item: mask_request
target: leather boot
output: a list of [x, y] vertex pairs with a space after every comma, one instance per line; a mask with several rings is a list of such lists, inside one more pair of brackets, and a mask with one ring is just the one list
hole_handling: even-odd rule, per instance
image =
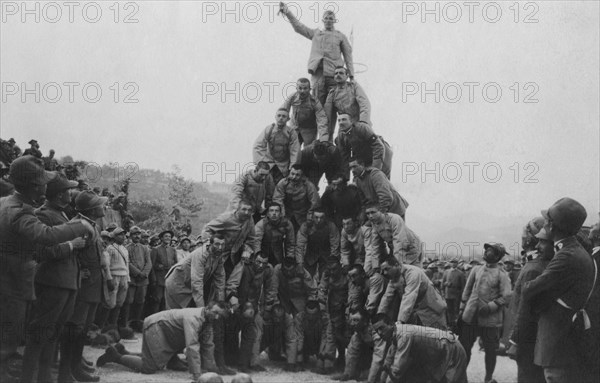
[[92, 375], [82, 369], [81, 364], [81, 360], [85, 343], [85, 334], [81, 333], [77, 337], [72, 349], [71, 368], [71, 373], [74, 379], [79, 382], [97, 382], [101, 379], [97, 376]]
[[57, 383], [73, 383], [74, 381], [71, 372], [71, 365], [73, 350], [73, 341], [65, 337], [67, 339], [61, 339], [60, 346], [60, 359], [59, 366]]

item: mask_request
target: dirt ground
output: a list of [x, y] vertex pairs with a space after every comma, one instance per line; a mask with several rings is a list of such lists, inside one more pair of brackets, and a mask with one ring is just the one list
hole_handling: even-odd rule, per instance
[[[154, 382], [191, 382], [191, 375], [187, 372], [176, 372], [168, 370], [164, 370], [152, 375], [146, 375], [133, 372], [122, 366], [114, 364], [108, 364], [98, 370], [101, 381], [107, 383]], [[325, 376], [319, 375], [308, 371], [292, 373], [282, 371], [283, 364], [270, 362], [263, 352], [264, 359], [261, 364], [268, 368], [267, 372], [251, 374], [254, 383], [281, 383], [304, 382], [308, 383], [329, 382], [334, 381]], [[498, 383], [513, 383], [517, 381], [517, 374], [516, 363], [508, 358], [499, 356], [494, 376]], [[473, 349], [472, 359], [468, 369], [469, 382], [483, 382], [485, 370], [484, 365], [484, 354], [476, 344]], [[141, 352], [141, 336], [137, 334], [137, 339], [132, 341], [122, 341], [128, 351]], [[98, 357], [103, 353], [103, 349], [98, 348], [86, 347], [84, 354], [88, 360], [95, 362]], [[227, 376], [223, 379], [227, 383], [231, 382], [232, 376]]]

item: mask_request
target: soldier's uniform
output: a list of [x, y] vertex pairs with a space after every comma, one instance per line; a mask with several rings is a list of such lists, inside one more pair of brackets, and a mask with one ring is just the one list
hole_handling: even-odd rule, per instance
[[258, 222], [255, 227], [255, 234], [260, 246], [254, 246], [260, 248], [263, 255], [268, 258], [270, 265], [275, 266], [283, 261], [284, 257], [295, 257], [295, 247], [296, 241], [294, 228], [291, 222], [287, 218], [282, 217], [276, 222], [272, 221], [267, 216]]
[[[22, 194], [17, 193], [0, 199], [0, 308], [0, 320], [4, 326], [4, 335], [0, 340], [0, 362], [3, 370], [6, 366], [7, 359], [14, 354], [21, 340], [21, 336], [25, 325], [25, 316], [27, 304], [35, 299], [34, 280], [36, 265], [34, 258], [38, 245], [54, 245], [85, 235], [87, 231], [81, 222], [70, 222], [62, 225], [51, 227], [43, 223], [35, 216], [33, 207], [35, 203]], [[23, 156], [12, 162], [10, 174], [12, 181], [18, 181], [25, 185], [44, 185], [56, 176], [43, 170], [43, 166], [38, 163], [33, 157]]]
[[393, 213], [385, 213], [381, 223], [374, 223], [369, 221], [365, 225], [365, 245], [366, 251], [372, 254], [380, 254], [380, 256], [386, 254], [393, 254], [396, 259], [402, 264], [407, 264], [422, 267], [422, 248], [420, 239], [414, 232], [407, 227], [401, 216]]
[[314, 277], [316, 281], [320, 281], [320, 279], [325, 267], [326, 259], [330, 256], [334, 256], [339, 257], [339, 246], [340, 242], [338, 229], [332, 222], [326, 221], [321, 225], [318, 225], [311, 221], [306, 221], [300, 228], [297, 235], [296, 252], [296, 258], [298, 262], [304, 265], [305, 269], [309, 271], [310, 275]]
[[280, 127], [273, 122], [265, 128], [257, 138], [253, 147], [253, 162], [257, 163], [261, 161], [267, 162], [271, 167], [271, 174], [273, 177], [273, 181], [276, 185], [279, 181], [287, 176], [289, 171], [290, 165], [296, 163], [298, 154], [300, 150], [300, 145], [296, 131], [287, 125]]
[[[127, 250], [129, 254], [129, 264], [130, 280], [127, 298], [128, 312], [127, 317], [136, 322], [142, 320], [142, 312], [149, 282], [149, 276], [152, 269], [152, 265], [149, 248], [141, 243], [132, 243], [127, 246]], [[135, 226], [130, 232], [131, 233], [135, 230]], [[124, 310], [127, 306], [123, 306]]]
[[290, 125], [297, 131], [299, 139], [303, 143], [305, 147], [309, 145], [318, 138], [322, 141], [332, 141], [333, 138], [329, 136], [327, 115], [326, 115], [322, 105], [314, 96], [309, 95], [303, 100], [297, 91], [284, 101], [282, 107], [288, 111], [293, 110], [290, 114]]
[[352, 265], [356, 263], [363, 265], [365, 264], [365, 254], [364, 233], [362, 227], [357, 227], [355, 233], [348, 233], [346, 230], [342, 228], [340, 237], [341, 237], [340, 247], [341, 261], [342, 265]]
[[[36, 300], [33, 305], [31, 319], [28, 325], [27, 339], [23, 363], [23, 373], [21, 377], [21, 382], [28, 382], [33, 380], [33, 374], [38, 371], [38, 381], [46, 381], [51, 379], [50, 370], [54, 353], [54, 348], [65, 324], [72, 314], [79, 283], [79, 266], [71, 243], [66, 242], [53, 246], [39, 246], [36, 258], [39, 263], [37, 272], [35, 276], [35, 288]], [[44, 205], [35, 212], [40, 221], [50, 226], [57, 226], [67, 223], [68, 219], [60, 207], [47, 200]], [[57, 179], [51, 185], [56, 184], [56, 190], [73, 188], [77, 186], [77, 182]]]
[[317, 294], [317, 290], [314, 279], [311, 276], [302, 266], [297, 265], [289, 272], [284, 269], [283, 264], [279, 264], [274, 268], [272, 288], [272, 296], [277, 295], [278, 302], [283, 306], [285, 313], [285, 325], [286, 329], [285, 337], [287, 362], [295, 365], [297, 357], [297, 341], [294, 321], [294, 317], [305, 310], [306, 303], [309, 298], [316, 299]]
[[463, 272], [454, 267], [443, 272], [442, 285], [444, 289], [444, 294], [448, 308], [448, 318], [450, 323], [452, 324], [456, 323], [461, 300], [462, 292], [466, 283], [466, 278]]
[[[239, 314], [232, 318], [235, 323], [234, 330], [225, 334], [226, 345], [233, 345], [232, 350], [228, 350], [226, 354], [231, 360], [238, 361], [242, 367], [247, 368], [258, 363], [263, 327], [263, 320], [260, 308], [261, 296], [266, 306], [272, 306], [277, 297], [273, 295], [273, 267], [268, 263], [263, 270], [257, 270], [253, 264], [245, 264], [240, 262], [233, 271], [227, 282], [225, 290], [225, 297], [227, 301], [232, 297], [237, 297], [241, 310], [248, 303], [252, 304], [255, 314], [253, 318], [242, 318]], [[238, 348], [238, 335], [241, 330], [241, 341]]]
[[320, 199], [316, 187], [309, 181], [305, 178], [296, 184], [287, 178], [283, 178], [277, 185], [273, 197], [273, 201], [279, 204], [283, 209], [282, 213], [291, 221], [296, 232], [307, 219], [307, 214], [312, 212], [320, 204]]
[[389, 144], [381, 137], [375, 134], [369, 125], [365, 123], [356, 121], [347, 129], [340, 129], [338, 136], [336, 138], [336, 146], [339, 147], [342, 157], [346, 163], [350, 163], [350, 159], [353, 157], [364, 162], [367, 167], [372, 167], [382, 171], [386, 178], [390, 180], [392, 163], [393, 152]]
[[328, 317], [327, 330], [327, 336], [322, 341], [322, 351], [320, 356], [323, 361], [334, 361], [337, 349], [339, 357], [339, 364], [343, 366], [344, 362], [345, 349], [348, 343], [350, 335], [347, 331], [346, 320], [346, 306], [348, 299], [348, 286], [349, 280], [347, 275], [344, 271], [340, 269], [337, 275], [332, 275], [327, 269], [322, 275], [318, 291], [318, 299], [322, 307], [322, 311], [326, 312]]
[[[175, 248], [170, 246], [161, 244], [161, 245], [151, 250], [150, 254], [152, 266], [152, 281], [150, 288], [152, 291], [152, 302], [150, 302], [151, 309], [150, 310], [152, 314], [161, 310], [166, 306], [165, 295], [165, 277], [170, 268], [177, 263], [177, 256]], [[161, 238], [165, 232], [162, 232], [159, 237]]]

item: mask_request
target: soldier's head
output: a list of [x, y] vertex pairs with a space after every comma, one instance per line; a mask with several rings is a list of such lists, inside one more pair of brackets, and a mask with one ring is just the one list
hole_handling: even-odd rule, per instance
[[223, 252], [225, 245], [226, 240], [225, 239], [224, 235], [220, 233], [215, 233], [211, 235], [209, 242], [210, 249], [213, 254], [217, 256], [220, 256]]
[[589, 233], [588, 238], [591, 242], [594, 247], [599, 246], [600, 246], [600, 223], [597, 223], [593, 225], [592, 226]]
[[508, 254], [504, 246], [500, 243], [491, 242], [484, 244], [484, 253], [483, 258], [487, 264], [497, 264], [504, 256]]
[[353, 122], [351, 116], [347, 113], [338, 113], [337, 119], [340, 130], [346, 131], [347, 130], [352, 126]]
[[67, 179], [68, 178], [61, 173], [58, 173], [56, 177], [48, 183], [45, 195], [47, 200], [51, 202], [61, 208], [64, 208], [71, 203], [71, 199], [73, 191], [77, 187], [78, 183], [75, 181], [71, 181]]
[[536, 249], [539, 255], [540, 259], [547, 260], [551, 260], [555, 253], [554, 246], [554, 242], [550, 238], [543, 227], [536, 235], [537, 242]]
[[253, 179], [258, 183], [263, 183], [269, 174], [270, 170], [270, 167], [268, 163], [263, 161], [259, 161], [256, 165], [256, 166], [253, 172]]
[[125, 241], [125, 230], [119, 227], [116, 228], [116, 229], [111, 232], [110, 231], [110, 236], [113, 241], [119, 245], [122, 245]]
[[329, 275], [334, 277], [339, 276], [342, 270], [342, 266], [340, 262], [338, 257], [333, 255], [331, 255], [327, 257], [326, 262], [326, 270]]
[[337, 21], [334, 11], [330, 10], [326, 10], [323, 14], [322, 21], [323, 21], [324, 27], [327, 30], [332, 30], [334, 26], [334, 25]]
[[143, 230], [141, 234], [140, 241], [140, 243], [144, 245], [148, 245], [149, 243], [150, 234], [149, 233], [147, 230]]
[[368, 320], [368, 314], [364, 308], [360, 307], [356, 308], [350, 308], [348, 320], [351, 330], [357, 331], [361, 330], [367, 326]]
[[335, 191], [336, 190], [343, 191], [347, 186], [348, 179], [346, 177], [343, 173], [336, 173], [333, 177], [330, 184], [331, 189]]
[[268, 257], [265, 255], [260, 251], [256, 253], [256, 254], [253, 261], [253, 268], [256, 273], [260, 273], [261, 272], [268, 266]]
[[346, 82], [348, 77], [348, 73], [346, 68], [342, 66], [337, 66], [334, 70], [334, 81], [338, 84], [342, 84]]
[[142, 235], [142, 230], [137, 226], [133, 226], [132, 228], [131, 226], [129, 233], [131, 241], [136, 244], [140, 242]]
[[298, 78], [296, 85], [296, 89], [299, 95], [302, 100], [306, 99], [309, 96], [311, 87], [310, 81], [306, 78], [300, 78], [299, 80]]
[[368, 220], [373, 223], [379, 223], [383, 220], [384, 216], [379, 205], [376, 203], [370, 203], [366, 205], [365, 210], [365, 214]]
[[206, 307], [206, 315], [209, 320], [217, 320], [222, 317], [227, 318], [231, 311], [231, 307], [228, 302], [222, 301], [214, 301], [209, 303]]
[[349, 163], [349, 167], [354, 177], [360, 177], [364, 171], [366, 166], [365, 165], [364, 161], [361, 160], [356, 158], [352, 158]]
[[278, 222], [282, 216], [281, 205], [275, 202], [272, 202], [267, 205], [267, 210], [266, 215], [268, 220], [272, 222]]
[[514, 261], [513, 261], [509, 259], [504, 262], [504, 270], [508, 272], [511, 272], [514, 268]]
[[241, 200], [238, 205], [238, 207], [235, 214], [240, 221], [244, 222], [251, 218], [253, 214], [254, 210], [252, 203], [251, 203], [247, 200]]
[[384, 313], [378, 313], [373, 319], [373, 330], [383, 339], [387, 342], [391, 341], [393, 333], [394, 326], [388, 316]]
[[358, 264], [353, 264], [350, 268], [348, 272], [348, 277], [351, 283], [358, 286], [362, 285], [365, 281], [367, 276], [365, 271], [362, 265]]
[[390, 280], [396, 280], [400, 275], [402, 271], [402, 267], [398, 260], [392, 255], [388, 255], [385, 259], [380, 266], [381, 271], [381, 275]]
[[57, 176], [57, 172], [49, 172], [45, 170], [43, 160], [30, 155], [26, 155], [18, 158], [11, 162], [9, 173], [9, 180], [14, 186], [16, 191], [28, 198], [36, 204], [42, 203], [45, 197], [47, 184]]
[[162, 245], [166, 247], [166, 246], [170, 246], [172, 237], [174, 236], [174, 233], [173, 232], [169, 230], [165, 230], [159, 234], [159, 238], [161, 242]]
[[49, 153], [49, 157], [50, 159], [54, 158], [55, 154], [55, 153], [54, 149], [50, 149]]
[[587, 218], [587, 213], [584, 207], [577, 201], [573, 199], [565, 197], [558, 200], [552, 206], [546, 210], [542, 210], [542, 215], [545, 219], [544, 228], [551, 239], [555, 242], [566, 237], [576, 235]]
[[342, 229], [348, 234], [353, 235], [356, 233], [360, 226], [356, 218], [354, 217], [343, 217], [342, 220]]
[[105, 208], [108, 198], [99, 196], [92, 192], [93, 191], [82, 191], [78, 193], [75, 199], [75, 204], [76, 210], [85, 216], [93, 220], [100, 218], [105, 216]]
[[281, 127], [285, 126], [289, 119], [289, 112], [287, 109], [283, 108], [279, 108], [276, 113], [275, 119], [276, 121], [277, 126]]
[[325, 226], [326, 225], [328, 221], [325, 212], [324, 207], [320, 206], [314, 209], [312, 219], [316, 227], [320, 228]]
[[314, 158], [319, 164], [324, 165], [330, 162], [330, 149], [332, 144], [327, 141], [323, 141], [317, 140], [312, 145], [312, 151]]
[[289, 172], [288, 179], [293, 183], [298, 183], [302, 181], [304, 173], [303, 168], [300, 164], [295, 164], [291, 166], [290, 173]]
[[523, 229], [522, 234], [522, 248], [525, 253], [532, 250], [536, 248], [537, 241], [536, 234], [543, 228], [544, 222], [544, 218], [540, 216], [532, 219], [527, 223]]
[[191, 247], [191, 239], [188, 237], [182, 237], [180, 241], [180, 247], [185, 251], [189, 251], [189, 250]]

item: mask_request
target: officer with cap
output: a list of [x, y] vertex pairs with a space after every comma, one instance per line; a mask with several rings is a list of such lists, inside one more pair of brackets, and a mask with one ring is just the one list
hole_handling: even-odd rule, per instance
[[[594, 284], [596, 268], [593, 260], [577, 240], [575, 236], [582, 226], [587, 216], [585, 208], [576, 200], [569, 198], [561, 198], [548, 209], [541, 212], [545, 220], [544, 228], [555, 247], [556, 253], [542, 274], [534, 280], [525, 284], [522, 298], [532, 301], [550, 297], [551, 301], [541, 309], [538, 326], [534, 360], [535, 364], [543, 367], [546, 380], [553, 382], [579, 382], [584, 380], [583, 372], [589, 367], [582, 356], [590, 350], [580, 350], [580, 345], [585, 343], [573, 336], [577, 332], [579, 319], [584, 322], [587, 315], [584, 309]], [[592, 362], [597, 364], [597, 360]], [[573, 323], [574, 318], [577, 322]]]
[[[50, 368], [57, 337], [65, 323], [71, 317], [79, 282], [79, 271], [78, 262], [74, 250], [79, 249], [85, 246], [85, 239], [81, 238], [51, 246], [40, 246], [37, 254], [38, 268], [35, 279], [36, 300], [33, 305], [31, 318], [28, 329], [21, 381], [26, 382], [33, 381], [35, 371], [39, 371], [37, 381], [51, 381]], [[56, 226], [69, 222], [63, 210], [71, 202], [70, 191], [77, 186], [77, 182], [68, 180], [64, 175], [59, 173], [54, 179], [47, 184], [45, 204], [35, 211], [37, 217], [44, 223], [50, 226]], [[52, 328], [53, 334], [47, 333], [47, 336], [40, 336], [50, 323], [56, 325]]]
[[[86, 246], [77, 250], [80, 267], [81, 282], [77, 295], [73, 314], [67, 324], [65, 333], [61, 342], [61, 361], [59, 366], [58, 377], [58, 382], [69, 381], [73, 378], [78, 381], [98, 381], [100, 377], [90, 374], [83, 359], [83, 351], [86, 340], [86, 333], [95, 317], [98, 306], [101, 301], [102, 289], [110, 272], [104, 254], [104, 243], [102, 235], [108, 235], [107, 231], [101, 233], [97, 224], [93, 233], [86, 240]], [[81, 191], [75, 199], [75, 207], [78, 212], [78, 217], [88, 222], [95, 222], [104, 217], [106, 204], [108, 199], [97, 195], [91, 191]]]
[[34, 282], [36, 263], [33, 257], [37, 250], [37, 245], [54, 245], [75, 239], [94, 231], [93, 227], [88, 223], [79, 220], [52, 227], [46, 225], [35, 216], [34, 209], [44, 198], [47, 183], [56, 177], [56, 173], [45, 171], [42, 161], [32, 156], [22, 156], [12, 162], [9, 171], [9, 180], [15, 187], [15, 194], [0, 199], [0, 261], [2, 265], [0, 269], [0, 321], [6, 330], [0, 340], [0, 382], [11, 381], [14, 377], [10, 376], [6, 368], [10, 357], [14, 355], [21, 340], [21, 335], [18, 329], [22, 329], [25, 323], [25, 315], [27, 304], [35, 299]]
[[38, 140], [33, 139], [28, 142], [31, 146], [31, 147], [25, 150], [23, 154], [26, 155], [31, 155], [33, 156], [41, 159], [43, 155], [39, 148], [40, 147], [37, 141]]

